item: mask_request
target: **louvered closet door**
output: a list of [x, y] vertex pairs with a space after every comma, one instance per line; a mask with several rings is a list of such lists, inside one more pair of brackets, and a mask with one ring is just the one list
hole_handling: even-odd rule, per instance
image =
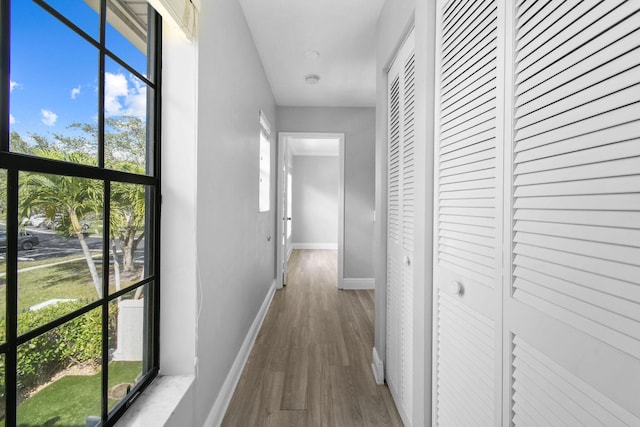
[[516, 426], [640, 426], [640, 1], [524, 1], [520, 0], [513, 11], [515, 47], [513, 62], [514, 120], [512, 155], [512, 224], [507, 224], [506, 237], [513, 251], [507, 271], [511, 278], [505, 301], [505, 325], [512, 354], [504, 375], [509, 381], [511, 407], [505, 412]]
[[410, 425], [410, 418], [412, 414], [413, 386], [413, 327], [413, 251], [415, 180], [414, 129], [415, 115], [414, 111], [415, 97], [415, 58], [414, 51], [415, 39], [412, 32], [403, 45], [389, 72], [388, 81], [389, 116], [388, 155], [388, 206], [387, 281], [387, 342], [386, 379], [405, 424]]
[[500, 131], [501, 91], [499, 81], [502, 41], [499, 29], [502, 3], [494, 0], [476, 1], [437, 1], [436, 36], [436, 96], [434, 258], [434, 311], [435, 315], [434, 354], [433, 426], [495, 426], [500, 424], [501, 316], [501, 214], [502, 210], [501, 155], [503, 144]]

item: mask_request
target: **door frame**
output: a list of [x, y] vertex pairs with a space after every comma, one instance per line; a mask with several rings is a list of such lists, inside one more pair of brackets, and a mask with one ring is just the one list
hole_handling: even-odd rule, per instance
[[345, 141], [345, 133], [323, 132], [278, 132], [277, 171], [277, 195], [276, 208], [277, 237], [276, 246], [276, 287], [279, 289], [283, 287], [283, 275], [286, 271], [284, 266], [288, 260], [288, 242], [281, 243], [284, 230], [284, 223], [286, 216], [283, 205], [283, 193], [286, 193], [287, 177], [284, 170], [286, 163], [285, 155], [288, 151], [289, 138], [326, 139], [339, 139], [339, 152], [338, 156], [339, 168], [338, 218], [338, 242], [337, 246], [338, 258], [337, 287], [343, 289], [344, 269], [344, 211]]

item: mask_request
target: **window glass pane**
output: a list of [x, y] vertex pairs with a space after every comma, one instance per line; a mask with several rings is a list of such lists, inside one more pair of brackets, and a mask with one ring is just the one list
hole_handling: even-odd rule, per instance
[[146, 243], [151, 234], [149, 226], [146, 222], [148, 217], [147, 200], [151, 193], [151, 188], [143, 185], [116, 182], [112, 182], [111, 186], [110, 241], [110, 292], [118, 291], [134, 284], [149, 276], [149, 272], [145, 270], [147, 266], [148, 250]]
[[88, 417], [99, 417], [101, 412], [101, 370], [102, 344], [101, 331], [102, 323], [101, 308], [97, 308], [33, 339], [18, 347], [17, 381], [18, 407], [17, 415], [18, 425], [33, 426], [86, 426]]
[[119, 401], [126, 397], [128, 393], [137, 383], [145, 373], [143, 360], [147, 359], [145, 341], [145, 297], [147, 285], [144, 285], [126, 294], [120, 298], [110, 302], [109, 313], [116, 313], [115, 321], [109, 321], [109, 337], [115, 339], [110, 342], [110, 352], [112, 359], [109, 365], [108, 376], [109, 398], [109, 409], [113, 408]]
[[46, 2], [95, 40], [99, 40], [99, 7], [100, 2], [97, 0], [92, 1], [78, 0], [46, 0]]
[[98, 80], [98, 50], [85, 40], [31, 1], [13, 1], [12, 6], [12, 36], [10, 87], [10, 142], [12, 151], [92, 165], [97, 165], [97, 152], [96, 129], [98, 110], [97, 84]]
[[[58, 317], [99, 298], [102, 292], [102, 226], [103, 185], [101, 181], [75, 177], [21, 172], [19, 176], [19, 210], [22, 215], [22, 225], [18, 242], [18, 312], [36, 312], [47, 307], [54, 307]], [[19, 318], [19, 326], [31, 329], [55, 319], [34, 315], [28, 318]], [[69, 301], [76, 304], [61, 304]]]
[[146, 2], [119, 2], [109, 1], [107, 4], [107, 14], [106, 45], [108, 49], [134, 69], [143, 75], [147, 76], [147, 14], [148, 8]]
[[134, 173], [145, 174], [147, 151], [147, 103], [150, 90], [144, 82], [111, 60], [107, 60], [105, 79], [105, 166], [112, 169], [121, 170]]

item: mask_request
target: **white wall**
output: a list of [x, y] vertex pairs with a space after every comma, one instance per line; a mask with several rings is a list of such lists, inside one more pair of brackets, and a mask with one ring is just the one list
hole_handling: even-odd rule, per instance
[[335, 156], [293, 156], [293, 162], [292, 175], [293, 179], [292, 188], [293, 213], [291, 240], [293, 244], [338, 244], [339, 186], [339, 159]]
[[375, 108], [306, 107], [277, 107], [277, 127], [280, 132], [312, 132], [345, 133], [345, 140], [344, 245], [344, 278], [372, 278], [374, 274], [373, 257], [373, 215], [375, 195], [374, 177], [375, 151]]
[[[196, 343], [197, 286], [196, 277], [196, 208], [197, 86], [197, 46], [189, 42], [169, 25], [163, 26], [162, 143], [162, 194], [163, 200], [161, 216], [161, 262], [160, 375], [195, 375]], [[174, 417], [180, 417], [178, 425], [194, 425], [194, 407], [193, 390], [189, 387], [189, 392], [182, 400]]]
[[[197, 214], [197, 246], [199, 265], [199, 307], [197, 354], [199, 361], [195, 392], [195, 426], [203, 424], [219, 393], [227, 375], [275, 277], [275, 184], [276, 136], [275, 102], [238, 0], [215, 0], [202, 2], [200, 31], [198, 43], [198, 87]], [[271, 211], [258, 214], [259, 139], [259, 112], [261, 108], [272, 125], [272, 164]]]
[[189, 42], [169, 25], [164, 25], [163, 31], [162, 144], [162, 195], [163, 199], [161, 217], [161, 322], [160, 327], [161, 375], [191, 375], [195, 374], [196, 308], [197, 289], [196, 282], [196, 244], [197, 238], [195, 206], [196, 202], [196, 142], [197, 74], [196, 70], [197, 52], [196, 46]]
[[376, 198], [375, 205], [378, 212], [374, 238], [375, 256], [375, 351], [385, 361], [386, 303], [386, 247], [387, 113], [387, 73], [397, 51], [411, 28], [416, 25], [416, 141], [421, 142], [416, 145], [416, 185], [414, 248], [414, 290], [413, 354], [414, 366], [413, 414], [409, 415], [413, 426], [429, 425], [431, 409], [431, 340], [432, 298], [433, 152], [433, 84], [434, 30], [433, 25], [434, 1], [386, 0], [378, 20], [377, 37], [377, 71], [376, 134]]

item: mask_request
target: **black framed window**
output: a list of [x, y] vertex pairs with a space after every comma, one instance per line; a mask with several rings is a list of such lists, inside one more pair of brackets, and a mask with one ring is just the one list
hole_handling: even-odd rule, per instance
[[146, 2], [123, 0], [1, 0], [0, 5], [0, 426], [75, 426], [112, 425], [158, 373], [159, 326], [160, 98], [161, 18]]

